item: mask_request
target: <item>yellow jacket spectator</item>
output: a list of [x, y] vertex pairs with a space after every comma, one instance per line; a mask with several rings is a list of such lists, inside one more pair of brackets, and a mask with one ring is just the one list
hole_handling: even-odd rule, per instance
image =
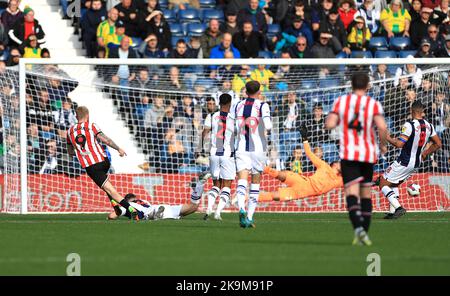
[[270, 80], [273, 76], [274, 78], [274, 74], [271, 70], [265, 69], [265, 65], [258, 65], [258, 67], [252, 71], [250, 76], [251, 80], [257, 81], [261, 84], [261, 88], [260, 88], [262, 92], [267, 91], [269, 90]]
[[351, 50], [366, 50], [369, 43], [371, 37], [371, 33], [369, 28], [367, 28], [365, 22], [364, 18], [363, 18], [359, 16], [355, 19], [356, 24], [352, 28], [348, 36], [348, 41]]
[[250, 67], [246, 65], [242, 65], [240, 69], [240, 70], [239, 74], [235, 74], [233, 79], [232, 82], [232, 91], [240, 97], [242, 89], [245, 88], [245, 84], [250, 80], [247, 75], [250, 69]]
[[396, 36], [402, 36], [409, 37], [409, 30], [411, 19], [409, 12], [403, 8], [402, 0], [392, 0], [391, 4], [386, 8], [382, 12], [380, 18], [384, 31], [388, 38]]
[[27, 39], [25, 43], [24, 42], [25, 47], [23, 49], [23, 57], [26, 58], [41, 58], [41, 52], [42, 50], [38, 46], [37, 36], [35, 35], [29, 35]]
[[115, 25], [119, 15], [118, 9], [113, 8], [109, 11], [108, 15], [108, 19], [100, 23], [97, 29], [97, 42], [100, 47], [105, 47], [106, 49], [106, 41], [110, 35], [114, 35], [115, 33]]

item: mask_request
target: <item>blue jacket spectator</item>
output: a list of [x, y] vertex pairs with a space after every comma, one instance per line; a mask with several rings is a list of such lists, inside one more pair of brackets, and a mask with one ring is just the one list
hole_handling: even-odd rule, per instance
[[83, 41], [89, 57], [95, 57], [96, 53], [97, 39], [96, 40], [97, 29], [100, 23], [107, 19], [107, 14], [106, 8], [102, 6], [102, 1], [93, 1], [90, 9], [86, 12], [81, 21], [81, 27], [83, 30]]
[[298, 37], [303, 36], [307, 39], [307, 44], [311, 46], [314, 42], [312, 31], [309, 27], [307, 23], [305, 23], [301, 17], [295, 17], [294, 21], [291, 27], [287, 29], [283, 32], [279, 38], [280, 39], [277, 43], [275, 47], [275, 51], [278, 52], [284, 48], [288, 48], [292, 46], [292, 45], [296, 43]]
[[150, 34], [144, 41], [141, 45], [139, 49], [139, 53], [141, 57], [146, 58], [164, 58], [165, 54], [159, 49], [157, 36], [154, 34]]
[[210, 58], [214, 59], [215, 58], [224, 58], [226, 50], [227, 51], [231, 51], [233, 54], [234, 58], [240, 58], [241, 56], [239, 50], [232, 45], [232, 38], [231, 34], [227, 33], [225, 33], [223, 37], [222, 43], [214, 47], [211, 51]]

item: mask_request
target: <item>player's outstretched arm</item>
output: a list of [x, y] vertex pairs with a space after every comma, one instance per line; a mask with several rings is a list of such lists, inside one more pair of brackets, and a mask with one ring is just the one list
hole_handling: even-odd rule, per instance
[[442, 142], [438, 135], [436, 133], [435, 135], [431, 137], [432, 145], [422, 153], [422, 160], [425, 160], [427, 156], [433, 153], [442, 147]]
[[108, 137], [103, 133], [99, 133], [97, 136], [97, 137], [101, 142], [110, 147], [114, 149], [120, 153], [118, 154], [122, 157], [126, 155], [126, 152], [117, 145], [113, 140]]

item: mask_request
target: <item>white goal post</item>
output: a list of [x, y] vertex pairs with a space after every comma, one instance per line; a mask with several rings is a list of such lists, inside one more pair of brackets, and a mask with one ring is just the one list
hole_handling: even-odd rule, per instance
[[[238, 72], [244, 64], [257, 74], [251, 74], [245, 79], [270, 79], [263, 95], [271, 106], [277, 129], [269, 157], [273, 166], [282, 169], [290, 169], [309, 174], [314, 172], [304, 154], [295, 159], [294, 150], [302, 150], [294, 121], [303, 116], [301, 120], [315, 123], [316, 110], [320, 108], [325, 116], [333, 98], [349, 90], [349, 75], [357, 71], [369, 71], [375, 73], [379, 65], [385, 65], [394, 72], [390, 78], [378, 79], [372, 75], [372, 88], [377, 90], [375, 97], [383, 93], [383, 102], [389, 111], [391, 133], [396, 134], [405, 116], [396, 114], [396, 107], [403, 112], [408, 103], [402, 96], [413, 96], [419, 100], [426, 93], [431, 112], [435, 113], [438, 103], [449, 104], [450, 82], [450, 58], [360, 59], [126, 59], [53, 59], [20, 59], [18, 78], [20, 126], [9, 125], [9, 129], [18, 128], [20, 155], [17, 160], [5, 151], [4, 184], [0, 212], [41, 213], [52, 213], [103, 212], [108, 210], [106, 197], [79, 175], [51, 173], [47, 176], [45, 169], [30, 173], [30, 126], [35, 124], [30, 118], [30, 100], [39, 100], [42, 85], [33, 85], [34, 93], [27, 89], [33, 83], [47, 83], [51, 78], [42, 68], [49, 65], [60, 67], [73, 76], [78, 88], [88, 89], [93, 86], [112, 107], [111, 120], [125, 126], [147, 164], [141, 171], [136, 171], [134, 166], [130, 171], [121, 168], [113, 181], [122, 195], [136, 190], [135, 186], [141, 186], [138, 192], [149, 195], [157, 202], [178, 203], [187, 199], [188, 183], [198, 171], [207, 169], [207, 164], [194, 157], [197, 153], [198, 134], [184, 136], [181, 131], [171, 125], [162, 132], [134, 119], [135, 111], [140, 108], [146, 96], [154, 105], [156, 98], [162, 97], [164, 112], [171, 108], [177, 112], [184, 112], [184, 101], [189, 102], [190, 95], [193, 116], [186, 121], [193, 121], [194, 134], [202, 127], [202, 120], [195, 117], [205, 112], [207, 97], [215, 97], [218, 91], [223, 91], [216, 67], [233, 65]], [[442, 164], [435, 158], [411, 180], [422, 185], [421, 197], [409, 197], [403, 188], [401, 194], [410, 210], [423, 211], [449, 210], [450, 188], [449, 162]], [[261, 205], [261, 211], [282, 212], [317, 212], [340, 211], [344, 209], [340, 189], [320, 197], [279, 204], [275, 202]], [[136, 87], [130, 81], [111, 83], [111, 76], [117, 75], [115, 66], [127, 66], [129, 72], [135, 71], [136, 77], [140, 75], [140, 69], [156, 69], [158, 83], [165, 86]], [[336, 160], [336, 139], [333, 133], [325, 135], [317, 133], [313, 146], [327, 160]], [[181, 90], [168, 87], [173, 80], [170, 67], [198, 68], [178, 73], [185, 85], [192, 84]], [[301, 109], [294, 120], [289, 119], [290, 109], [285, 107], [290, 93], [295, 93], [296, 108]], [[101, 66], [109, 73], [108, 80], [84, 80], [95, 68], [99, 72]], [[445, 113], [438, 123], [443, 125], [440, 134], [447, 138], [450, 121], [450, 114]], [[377, 201], [374, 206], [377, 211], [387, 210], [387, 203], [374, 188]], [[82, 92], [78, 95], [71, 94], [71, 101], [82, 105], [88, 98], [90, 92]], [[256, 70], [262, 64], [274, 74], [273, 78], [259, 78]], [[272, 190], [281, 185], [277, 182], [264, 178], [261, 190]], [[421, 81], [416, 81], [417, 74], [404, 72], [406, 65], [415, 65], [416, 70], [421, 68]], [[276, 71], [287, 64], [292, 71], [291, 76], [277, 76]], [[71, 195], [71, 182], [89, 189], [80, 189], [79, 198]], [[393, 151], [379, 168], [378, 173], [394, 158], [397, 152]], [[90, 110], [92, 114], [106, 112], [102, 104], [93, 104], [97, 110]], [[449, 160], [448, 147], [444, 147], [439, 157]], [[36, 201], [29, 193], [44, 187]], [[5, 138], [13, 132], [2, 125]], [[111, 151], [112, 163], [119, 163], [117, 156]], [[140, 124], [144, 124], [147, 132], [139, 133]], [[167, 162], [178, 163], [176, 168], [166, 166]], [[147, 139], [149, 135], [159, 139], [152, 142]], [[409, 82], [402, 90], [403, 78]], [[209, 85], [200, 91], [203, 81]], [[207, 157], [207, 147], [204, 147], [203, 156]], [[40, 78], [29, 80], [29, 74]], [[444, 97], [442, 102], [438, 101], [442, 92]], [[15, 140], [12, 135], [6, 142]], [[129, 138], [119, 138], [118, 143]], [[46, 141], [54, 141], [51, 135]], [[13, 169], [15, 160], [18, 167]], [[387, 101], [387, 91], [391, 95]], [[127, 103], [123, 103], [125, 95]]]

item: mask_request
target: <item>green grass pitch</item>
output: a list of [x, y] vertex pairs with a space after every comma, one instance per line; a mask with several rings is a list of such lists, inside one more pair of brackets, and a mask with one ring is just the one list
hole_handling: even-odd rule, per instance
[[383, 220], [381, 214], [375, 214], [370, 231], [374, 245], [370, 247], [351, 247], [352, 231], [346, 214], [256, 214], [257, 229], [239, 229], [237, 214], [224, 214], [224, 221], [204, 221], [199, 213], [178, 221], [174, 220], [132, 222], [128, 220], [106, 221], [104, 215], [0, 215], [0, 275], [65, 275], [67, 266], [66, 258], [69, 253], [78, 253], [81, 257], [81, 275], [365, 275], [368, 264], [366, 260], [368, 253], [378, 253], [381, 258], [381, 275], [450, 275], [450, 213], [409, 213], [397, 221]]

